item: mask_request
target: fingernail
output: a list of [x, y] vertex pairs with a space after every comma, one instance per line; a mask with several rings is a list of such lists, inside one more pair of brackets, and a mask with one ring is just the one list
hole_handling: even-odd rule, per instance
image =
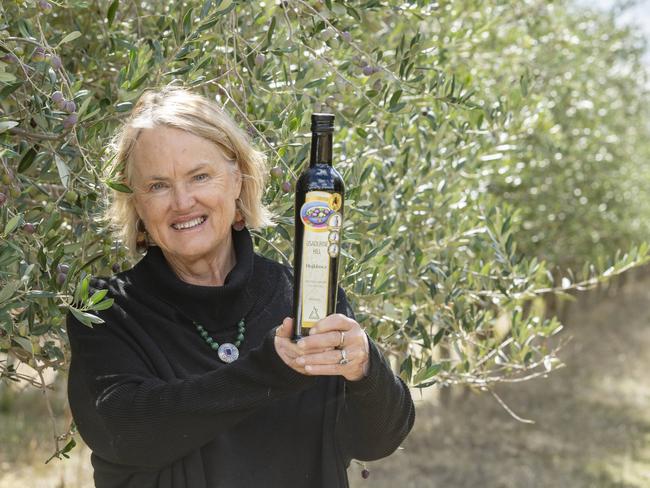
[[305, 342], [302, 340], [301, 340], [297, 342], [298, 346], [299, 347], [304, 349], [306, 346]]
[[302, 357], [298, 357], [296, 361], [298, 364], [303, 365], [305, 363], [305, 359]]
[[312, 367], [308, 365], [309, 366], [305, 366], [305, 370], [308, 372], [311, 372], [312, 371]]

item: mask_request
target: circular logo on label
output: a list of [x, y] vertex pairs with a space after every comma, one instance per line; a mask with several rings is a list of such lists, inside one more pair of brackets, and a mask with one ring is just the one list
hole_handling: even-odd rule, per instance
[[304, 224], [316, 228], [325, 228], [329, 217], [332, 211], [324, 202], [318, 201], [313, 201], [304, 204], [301, 209], [301, 218]]
[[339, 234], [337, 231], [333, 231], [329, 233], [328, 238], [329, 242], [332, 243], [338, 243], [339, 239]]
[[334, 243], [333, 243], [328, 246], [328, 253], [330, 257], [334, 258], [338, 256], [339, 254], [339, 248], [338, 244]]
[[341, 214], [334, 212], [329, 216], [329, 218], [327, 224], [330, 230], [337, 230], [341, 228], [342, 218]]
[[330, 197], [328, 203], [330, 208], [334, 210], [334, 211], [338, 211], [341, 207], [341, 201], [342, 203], [341, 195], [337, 193], [333, 193]]

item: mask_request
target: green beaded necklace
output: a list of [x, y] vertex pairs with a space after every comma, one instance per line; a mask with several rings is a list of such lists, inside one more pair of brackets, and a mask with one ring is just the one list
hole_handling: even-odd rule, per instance
[[220, 345], [211, 337], [206, 329], [195, 321], [192, 322], [200, 335], [208, 345], [212, 349], [217, 352], [220, 359], [226, 363], [230, 363], [239, 358], [239, 351], [238, 349], [244, 341], [245, 329], [245, 321], [243, 317], [238, 323], [238, 333], [237, 338], [234, 344], [230, 343], [224, 343]]

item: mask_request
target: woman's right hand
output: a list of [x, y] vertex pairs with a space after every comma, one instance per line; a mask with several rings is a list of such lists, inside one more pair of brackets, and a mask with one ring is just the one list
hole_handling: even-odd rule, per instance
[[[369, 351], [368, 338], [357, 322], [340, 314], [332, 314], [319, 321], [314, 328], [310, 329], [309, 337], [305, 337], [295, 344], [291, 339], [293, 332], [293, 319], [288, 317], [283, 320], [281, 325], [275, 329], [275, 350], [287, 366], [301, 374], [313, 376], [330, 375], [339, 375], [350, 381], [358, 381], [368, 374], [368, 355]], [[350, 358], [347, 362], [341, 362], [347, 352]], [[345, 349], [341, 346], [347, 337]]]
[[277, 353], [287, 366], [300, 373], [306, 375], [312, 375], [305, 370], [305, 364], [298, 364], [296, 360], [307, 353], [314, 354], [326, 352], [335, 349], [332, 347], [318, 348], [314, 350], [306, 350], [300, 347], [291, 340], [293, 333], [293, 319], [289, 317], [284, 319], [282, 324], [276, 328], [275, 339], [274, 345]]

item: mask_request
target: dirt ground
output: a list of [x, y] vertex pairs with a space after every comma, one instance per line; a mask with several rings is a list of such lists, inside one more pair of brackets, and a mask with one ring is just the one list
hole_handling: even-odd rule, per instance
[[[431, 390], [421, 397], [416, 390], [417, 418], [413, 431], [400, 450], [389, 458], [368, 464], [371, 474], [368, 480], [361, 479], [361, 465], [354, 462], [349, 471], [352, 488], [443, 488], [639, 488], [650, 487], [650, 288], [650, 278], [641, 282], [628, 283], [623, 292], [611, 298], [593, 294], [573, 305], [563, 334], [573, 338], [560, 355], [568, 367], [551, 374], [549, 378], [497, 389], [498, 394], [519, 416], [536, 421], [533, 425], [516, 422], [489, 394], [476, 394], [462, 388], [452, 391], [447, 402], [440, 401], [439, 391]], [[92, 487], [88, 448], [77, 446], [70, 460], [42, 464], [50, 452], [49, 440], [45, 442], [49, 426], [40, 397], [25, 396], [4, 404], [0, 401], [0, 488], [83, 488]]]

